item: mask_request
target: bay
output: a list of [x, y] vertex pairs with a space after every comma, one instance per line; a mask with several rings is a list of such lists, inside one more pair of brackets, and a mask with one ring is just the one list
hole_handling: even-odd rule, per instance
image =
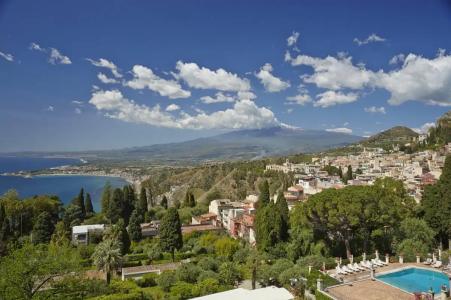
[[[0, 195], [11, 189], [15, 189], [19, 194], [20, 198], [24, 198], [42, 194], [57, 195], [64, 204], [69, 203], [79, 192], [81, 188], [90, 193], [92, 198], [94, 209], [99, 212], [100, 206], [100, 201], [104, 185], [109, 182], [113, 188], [118, 187], [122, 187], [128, 184], [126, 180], [118, 177], [95, 176], [85, 175], [49, 175], [44, 176], [35, 176], [28, 178], [17, 176], [0, 176]], [[14, 157], [15, 158], [0, 157], [0, 173], [36, 170], [44, 168], [49, 168], [81, 162], [75, 159], [20, 158]]]

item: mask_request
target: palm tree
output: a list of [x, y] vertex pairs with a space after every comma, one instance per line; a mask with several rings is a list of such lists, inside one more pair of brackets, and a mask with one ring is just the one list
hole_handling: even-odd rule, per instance
[[111, 272], [117, 268], [120, 264], [122, 259], [119, 242], [115, 239], [107, 239], [102, 242], [98, 244], [92, 256], [93, 261], [96, 266], [98, 270], [103, 270], [106, 274], [106, 279], [108, 285], [111, 279]]

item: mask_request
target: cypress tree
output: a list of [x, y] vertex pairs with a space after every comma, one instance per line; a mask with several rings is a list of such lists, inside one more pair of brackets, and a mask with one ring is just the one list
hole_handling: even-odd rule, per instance
[[93, 206], [91, 198], [90, 193], [86, 193], [85, 203], [86, 215], [88, 216], [92, 216], [94, 213]]
[[134, 210], [130, 218], [128, 229], [129, 235], [131, 240], [137, 242], [141, 240], [142, 238], [142, 232], [140, 224], [141, 224], [142, 220], [142, 218], [138, 211], [139, 210]]
[[168, 200], [166, 196], [164, 194], [162, 198], [162, 199], [160, 203], [160, 204], [163, 208], [168, 209]]
[[40, 214], [39, 214], [33, 227], [32, 234], [32, 242], [35, 244], [46, 244], [50, 242], [54, 229], [54, 224], [52, 223], [50, 214], [45, 211]]
[[123, 216], [123, 193], [121, 189], [117, 188], [113, 191], [113, 192], [112, 196], [109, 202], [109, 207], [107, 217], [110, 221], [110, 222], [114, 224], [115, 223]]
[[101, 210], [106, 216], [109, 215], [110, 200], [112, 196], [112, 190], [109, 181], [105, 184], [103, 191], [101, 201]]
[[129, 252], [131, 243], [130, 240], [126, 227], [125, 223], [123, 219], [119, 219], [116, 225], [119, 233], [118, 239], [120, 243], [121, 249], [121, 254], [124, 255]]
[[184, 200], [183, 201], [183, 207], [189, 207], [190, 205], [190, 196], [189, 191], [186, 191]]
[[353, 178], [353, 173], [352, 168], [349, 164], [347, 171], [347, 180], [352, 180]]
[[130, 186], [124, 186], [123, 191], [122, 210], [121, 215], [124, 220], [124, 221], [127, 226], [132, 212], [133, 211], [134, 193], [133, 188]]
[[86, 215], [86, 212], [84, 196], [84, 190], [85, 189], [81, 188], [79, 193], [77, 197], [73, 199], [73, 204], [79, 206], [81, 210], [82, 214], [82, 218], [84, 219]]
[[194, 207], [196, 206], [196, 202], [193, 194], [191, 193], [190, 192], [189, 201], [189, 205], [190, 207]]
[[142, 187], [141, 186], [141, 191], [140, 191], [138, 207], [137, 207], [140, 211], [143, 216], [144, 214], [144, 213], [148, 211], [148, 204], [147, 193], [146, 188]]
[[280, 232], [279, 236], [282, 241], [286, 241], [289, 237], [288, 233], [289, 227], [289, 211], [287, 202], [284, 196], [283, 192], [279, 192], [277, 199], [277, 201], [276, 206], [281, 217]]
[[167, 251], [171, 253], [173, 262], [175, 259], [175, 250], [181, 249], [183, 245], [183, 241], [181, 229], [181, 223], [178, 212], [176, 208], [170, 207], [167, 212], [162, 219], [160, 225], [160, 246], [163, 251]]
[[263, 207], [270, 203], [270, 196], [269, 189], [269, 185], [267, 180], [265, 180], [260, 184], [259, 189], [260, 193], [258, 199], [258, 205], [261, 207]]

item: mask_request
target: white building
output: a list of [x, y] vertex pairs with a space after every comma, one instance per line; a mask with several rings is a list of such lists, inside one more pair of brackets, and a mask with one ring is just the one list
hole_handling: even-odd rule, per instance
[[103, 224], [93, 224], [91, 225], [87, 225], [73, 226], [72, 229], [72, 242], [75, 244], [88, 244], [89, 242], [89, 236], [95, 234], [102, 235], [105, 229], [105, 225]]
[[194, 300], [231, 300], [229, 299], [238, 300], [260, 299], [283, 300], [291, 300], [296, 298], [288, 291], [284, 288], [280, 288], [273, 286], [252, 290], [250, 290], [239, 288], [223, 292], [208, 295], [200, 297], [192, 298]]

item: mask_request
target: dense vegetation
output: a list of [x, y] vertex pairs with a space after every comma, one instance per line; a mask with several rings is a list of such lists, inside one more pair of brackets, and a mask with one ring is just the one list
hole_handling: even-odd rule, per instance
[[[425, 188], [424, 201], [419, 205], [407, 194], [401, 182], [388, 178], [378, 180], [374, 186], [351, 186], [338, 190], [330, 189], [314, 195], [290, 211], [282, 192], [293, 182], [293, 176], [275, 172], [264, 172], [264, 162], [260, 161], [224, 164], [197, 168], [183, 168], [169, 169], [145, 182], [138, 195], [131, 186], [113, 190], [108, 184], [104, 189], [101, 212], [93, 212], [90, 197], [82, 190], [65, 208], [57, 197], [43, 195], [21, 200], [13, 190], [0, 197], [0, 270], [0, 299], [185, 299], [233, 288], [246, 279], [252, 284], [287, 286], [294, 294], [302, 294], [305, 288], [314, 291], [316, 278], [323, 277], [327, 284], [335, 284], [334, 280], [317, 271], [324, 266], [330, 268], [335, 266], [335, 257], [360, 256], [363, 252], [372, 253], [376, 250], [393, 255], [404, 255], [406, 261], [413, 261], [418, 254], [424, 257], [437, 246], [449, 247], [451, 206], [451, 156], [448, 156], [441, 178], [436, 184]], [[255, 249], [245, 242], [228, 237], [224, 232], [196, 233], [181, 236], [181, 225], [189, 221], [192, 215], [204, 213], [211, 199], [230, 196], [234, 199], [242, 199], [242, 195], [259, 192], [255, 225], [258, 245]], [[120, 281], [116, 273], [122, 267], [165, 263], [184, 262], [174, 270], [157, 275], [149, 274], [138, 280]], [[106, 223], [109, 227], [103, 236], [90, 236], [90, 245], [71, 245], [70, 230], [73, 225]], [[152, 220], [161, 220], [159, 237], [143, 239], [140, 224]], [[169, 191], [177, 179], [183, 187], [179, 196]], [[309, 274], [307, 266], [313, 266], [314, 270]], [[298, 160], [310, 159], [303, 156]], [[343, 177], [349, 175], [347, 169]]]

